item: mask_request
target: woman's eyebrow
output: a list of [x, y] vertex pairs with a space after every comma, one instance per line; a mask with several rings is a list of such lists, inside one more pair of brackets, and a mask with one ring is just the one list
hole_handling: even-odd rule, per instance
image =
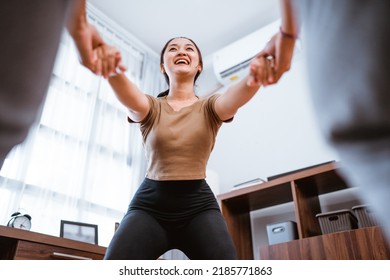
[[[170, 47], [175, 46], [176, 47], [179, 45], [175, 43], [167, 45]], [[186, 43], [188, 44], [185, 44], [185, 46], [190, 46], [194, 47], [194, 45], [190, 43]]]

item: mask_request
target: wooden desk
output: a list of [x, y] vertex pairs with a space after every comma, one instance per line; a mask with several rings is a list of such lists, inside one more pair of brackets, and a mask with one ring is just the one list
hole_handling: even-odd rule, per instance
[[74, 259], [74, 260], [89, 259], [99, 260], [103, 258], [107, 248], [96, 245], [58, 237], [43, 234], [34, 232], [2, 226], [0, 226], [0, 260], [8, 259], [9, 260], [33, 260]]
[[319, 199], [319, 195], [348, 188], [344, 180], [338, 175], [337, 169], [341, 167], [334, 163], [328, 163], [291, 174], [263, 183], [222, 194], [217, 197], [223, 214], [225, 218], [237, 250], [239, 259], [253, 259], [253, 250], [250, 217], [250, 211], [290, 202], [294, 203], [295, 220], [297, 224], [299, 239], [321, 235], [321, 229], [318, 221], [315, 215], [321, 213], [321, 209]]

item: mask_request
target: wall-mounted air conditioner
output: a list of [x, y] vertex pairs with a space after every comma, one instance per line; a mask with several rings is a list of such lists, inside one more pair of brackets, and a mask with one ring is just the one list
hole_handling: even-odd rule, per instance
[[254, 32], [231, 44], [217, 51], [213, 56], [213, 62], [214, 72], [219, 82], [223, 85], [228, 85], [242, 79], [248, 72], [249, 65], [254, 56], [263, 49], [270, 38], [279, 30], [280, 20], [274, 22]]

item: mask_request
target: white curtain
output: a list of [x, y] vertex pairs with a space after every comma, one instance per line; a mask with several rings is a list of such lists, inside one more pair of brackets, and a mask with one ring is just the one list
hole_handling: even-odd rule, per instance
[[[126, 109], [118, 102], [107, 81], [94, 75], [79, 64], [75, 47], [69, 35], [64, 31], [46, 100], [42, 108], [40, 117], [26, 141], [13, 149], [7, 158], [0, 172], [0, 224], [6, 225], [12, 213], [18, 211], [32, 215], [32, 231], [58, 236], [60, 229], [60, 220], [67, 220], [94, 224], [98, 225], [99, 245], [107, 246], [113, 235], [115, 222], [120, 222], [127, 208], [129, 202], [145, 173], [145, 158], [138, 125], [128, 125]], [[145, 92], [156, 95], [164, 88], [163, 78], [159, 71], [158, 56], [151, 52], [131, 36], [93, 7], [89, 6], [89, 20], [98, 28], [100, 33], [106, 41], [118, 47], [121, 51], [128, 70], [125, 74]]]

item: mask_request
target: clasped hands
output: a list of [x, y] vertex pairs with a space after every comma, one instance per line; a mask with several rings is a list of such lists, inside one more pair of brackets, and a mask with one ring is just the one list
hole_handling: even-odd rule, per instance
[[[125, 65], [123, 64], [122, 57], [120, 51], [116, 48], [107, 44], [103, 44], [94, 49], [94, 60], [93, 67], [88, 68], [94, 73], [105, 78], [119, 74], [127, 70]], [[247, 85], [250, 87], [265, 85], [270, 84], [273, 79], [275, 74], [274, 67], [274, 60], [272, 56], [266, 56], [261, 53], [253, 59], [250, 65], [249, 70], [249, 77], [247, 80]]]
[[[294, 46], [294, 42], [290, 40], [284, 40], [282, 36], [277, 32], [271, 39], [266, 46], [251, 62], [249, 68], [249, 76], [246, 83], [248, 87], [265, 86], [277, 83], [283, 74], [290, 69]], [[127, 70], [127, 68], [123, 63], [120, 51], [116, 48], [104, 43], [93, 49], [93, 62], [88, 66], [84, 65], [92, 71], [92, 72], [105, 78], [119, 74]]]
[[275, 72], [275, 65], [273, 56], [258, 54], [252, 61], [249, 66], [249, 76], [247, 80], [247, 86], [252, 87], [265, 86], [269, 84], [274, 80]]
[[92, 59], [86, 63], [83, 62], [81, 63], [95, 74], [102, 77], [106, 78], [117, 75], [126, 71], [127, 69], [122, 60], [122, 56], [119, 50], [114, 47], [104, 43], [96, 47], [92, 51]]
[[[94, 62], [89, 69], [94, 73], [105, 78], [119, 74], [126, 71], [126, 67], [123, 63], [120, 51], [116, 48], [112, 46], [106, 44], [102, 44], [94, 49]], [[247, 81], [247, 85], [251, 87], [254, 86], [267, 85], [269, 80], [269, 79], [273, 79], [274, 73], [274, 65], [272, 57], [268, 56], [259, 55], [253, 59], [250, 65], [250, 75]]]
[[250, 76], [247, 83], [248, 86], [258, 86], [262, 85], [265, 86], [277, 83], [283, 75], [285, 73], [290, 70], [295, 44], [295, 38], [293, 38], [280, 31], [275, 34], [268, 42], [264, 48], [252, 61], [250, 65]]

